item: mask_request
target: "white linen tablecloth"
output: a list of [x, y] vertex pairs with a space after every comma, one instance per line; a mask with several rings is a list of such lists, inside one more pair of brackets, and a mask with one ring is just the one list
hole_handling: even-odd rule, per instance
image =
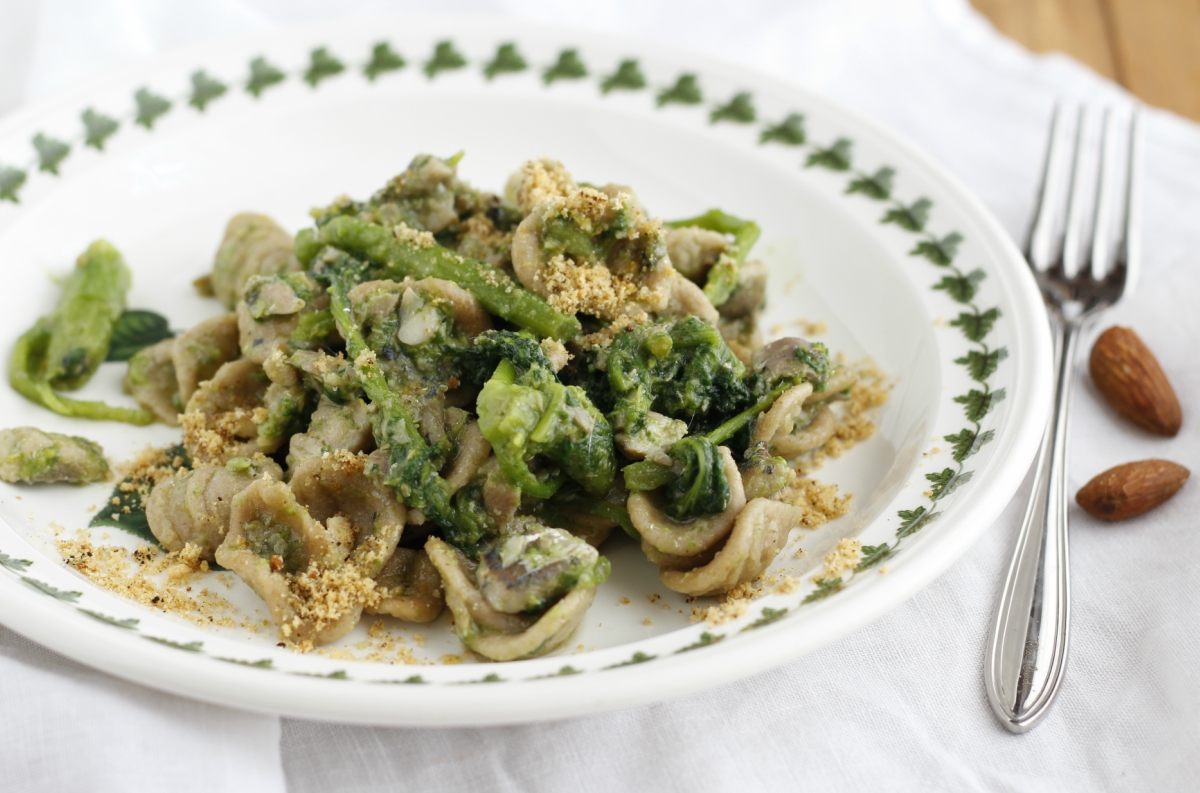
[[[1010, 736], [996, 723], [985, 701], [981, 670], [985, 633], [1028, 490], [1028, 483], [984, 538], [935, 583], [875, 623], [789, 665], [722, 688], [624, 712], [521, 727], [427, 730], [350, 727], [243, 714], [162, 694], [94, 672], [0, 628], [0, 790], [392, 791], [793, 789], [954, 791], [1195, 790], [1200, 784], [1200, 679], [1192, 664], [1200, 649], [1200, 533], [1191, 522], [1200, 506], [1200, 485], [1191, 483], [1159, 510], [1123, 524], [1104, 525], [1072, 507], [1073, 651], [1059, 700], [1043, 724], [1025, 736]], [[743, 0], [739, 3], [630, 1], [566, 4], [528, 0], [460, 0], [436, 10], [479, 11], [657, 38], [708, 51], [816, 89], [870, 116], [932, 153], [974, 190], [1018, 240], [1023, 236], [1034, 198], [1050, 109], [1055, 96], [1126, 105], [1129, 95], [1064, 56], [1034, 57], [998, 34], [962, 0]], [[1099, 398], [1081, 366], [1073, 413], [1070, 491], [1111, 465], [1155, 456], [1199, 467], [1200, 370], [1194, 364], [1200, 322], [1200, 127], [1157, 110], [1149, 116], [1145, 182], [1144, 273], [1138, 292], [1103, 321], [1133, 326], [1156, 354], [1180, 395], [1186, 422], [1177, 439], [1156, 439], [1121, 422]], [[305, 0], [0, 0], [0, 114], [34, 101], [113, 64], [210, 38], [327, 17], [435, 9], [413, 3], [358, 0], [334, 4]]]

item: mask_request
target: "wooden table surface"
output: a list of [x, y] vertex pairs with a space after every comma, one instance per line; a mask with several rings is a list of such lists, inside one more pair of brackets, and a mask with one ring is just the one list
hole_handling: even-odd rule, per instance
[[1119, 83], [1148, 104], [1159, 106], [1200, 121], [1200, 0], [970, 0], [1002, 32], [1035, 52], [1059, 51], [1076, 58], [1099, 73]]

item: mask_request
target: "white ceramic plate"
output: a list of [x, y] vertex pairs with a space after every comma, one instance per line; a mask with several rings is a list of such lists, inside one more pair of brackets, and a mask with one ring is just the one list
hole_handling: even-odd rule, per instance
[[[312, 26], [199, 47], [122, 70], [15, 115], [0, 126], [0, 236], [6, 287], [0, 295], [0, 337], [7, 346], [57, 299], [51, 276], [64, 271], [93, 238], [106, 236], [122, 250], [136, 277], [129, 304], [161, 311], [180, 329], [217, 312], [216, 304], [196, 297], [190, 281], [207, 270], [228, 216], [252, 208], [295, 230], [309, 222], [305, 211], [343, 193], [365, 197], [419, 152], [467, 152], [459, 171], [469, 182], [496, 190], [522, 160], [543, 154], [562, 160], [580, 180], [631, 184], [653, 214], [690, 217], [716, 205], [762, 224], [761, 255], [772, 270], [767, 330], [801, 317], [828, 323], [821, 340], [854, 359], [868, 355], [897, 381], [875, 437], [816, 474], [855, 494], [852, 513], [788, 545], [771, 570], [805, 578], [803, 589], [761, 598], [736, 621], [714, 626], [690, 622], [692, 604], [665, 589], [633, 543], [617, 537], [604, 546], [615, 570], [570, 646], [546, 658], [514, 663], [413, 666], [348, 660], [366, 636], [366, 622], [341, 643], [340, 658], [279, 650], [273, 629], [210, 628], [120, 599], [63, 565], [53, 544], [56, 525], [73, 534], [111, 486], [0, 488], [0, 621], [81, 662], [164, 690], [239, 707], [319, 718], [387, 724], [479, 724], [553, 718], [650, 702], [750, 674], [817, 648], [894, 607], [940, 574], [988, 527], [1016, 489], [1035, 451], [1048, 407], [1050, 350], [1041, 301], [1015, 247], [980, 204], [933, 162], [893, 136], [825, 99], [739, 68], [645, 42], [489, 20], [395, 18]], [[60, 419], [2, 388], [3, 426], [28, 425], [94, 437], [115, 460], [179, 437], [172, 430]], [[818, 591], [808, 575], [829, 547], [848, 534], [888, 556]], [[462, 652], [444, 617], [432, 627], [388, 626], [418, 660]], [[123, 365], [109, 364], [83, 392], [118, 402]], [[263, 606], [239, 581], [231, 590], [210, 582], [248, 614], [265, 617]], [[408, 64], [367, 76], [368, 65], [396, 65], [372, 54], [382, 40]], [[132, 546], [134, 539], [108, 528], [92, 534]]]

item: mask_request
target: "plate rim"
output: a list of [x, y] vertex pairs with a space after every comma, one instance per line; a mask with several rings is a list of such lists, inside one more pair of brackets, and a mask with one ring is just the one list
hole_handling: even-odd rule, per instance
[[[728, 645], [704, 648], [709, 672], [701, 682], [677, 672], [690, 660], [668, 657], [635, 667], [605, 670], [604, 696], [546, 696], [531, 705], [518, 683], [537, 684], [548, 695], [578, 687], [578, 679], [512, 680], [491, 690], [514, 692], [502, 708], [491, 707], [486, 717], [461, 718], [447, 700], [478, 704], [478, 692], [447, 685], [403, 687], [403, 698], [426, 717], [382, 718], [373, 701], [382, 698], [376, 682], [309, 680], [228, 666], [219, 696], [204, 679], [214, 667], [213, 659], [147, 643], [134, 658], [122, 657], [120, 633], [98, 623], [80, 622], [73, 636], [86, 635], [93, 649], [113, 650], [85, 660], [78, 658], [78, 641], [52, 627], [61, 610], [10, 576], [0, 576], [0, 590], [26, 606], [2, 617], [6, 625], [52, 649], [117, 676], [173, 693], [244, 709], [303, 717], [376, 724], [495, 724], [539, 720], [621, 708], [672, 697], [754, 674], [829, 643], [904, 603], [956, 561], [995, 520], [1021, 483], [1040, 441], [1041, 432], [1016, 426], [998, 442], [987, 465], [976, 473], [989, 483], [964, 504], [956, 503], [955, 521], [971, 528], [923, 535], [922, 564], [899, 567], [870, 587], [849, 587], [830, 600], [806, 607], [806, 634], [789, 644], [781, 639], [786, 623], [768, 624]], [[987, 241], [996, 276], [1020, 313], [1006, 317], [1012, 330], [1012, 345], [1023, 352], [1012, 360], [1012, 411], [1020, 407], [1026, 426], [1044, 426], [1050, 400], [1049, 378], [1050, 364], [1050, 338], [1040, 295], [1018, 249], [993, 215], [953, 175], [908, 140], [855, 111], [795, 83], [698, 51], [632, 36], [547, 25], [534, 25], [505, 17], [401, 14], [336, 21], [336, 28], [359, 28], [384, 20], [389, 24], [425, 22], [435, 30], [450, 29], [468, 19], [472, 26], [520, 24], [541, 36], [560, 35], [572, 41], [624, 45], [635, 55], [653, 45], [657, 58], [689, 64], [703, 58], [710, 72], [797, 97], [805, 110], [854, 131], [865, 131], [906, 160], [906, 176], [919, 172], [918, 184], [935, 186], [963, 209], [963, 218], [979, 228], [972, 239]], [[276, 39], [298, 39], [316, 32], [312, 44], [338, 33], [323, 21], [211, 40], [118, 66], [20, 110], [0, 122], [0, 142], [39, 117], [81, 100], [97, 88], [148, 72], [155, 67], [261, 40], [264, 50]], [[355, 714], [327, 708], [330, 699], [344, 703], [357, 687]], [[719, 659], [737, 653], [738, 662], [724, 669]], [[497, 43], [510, 31], [495, 34]]]

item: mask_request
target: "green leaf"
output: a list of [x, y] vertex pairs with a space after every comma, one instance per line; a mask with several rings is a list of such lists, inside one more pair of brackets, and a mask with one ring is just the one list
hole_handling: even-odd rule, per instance
[[290, 674], [301, 676], [325, 679], [345, 680], [349, 678], [344, 670], [337, 670], [326, 674], [307, 672], [291, 672]]
[[768, 607], [764, 607], [759, 618], [747, 626], [746, 630], [758, 628], [772, 623], [778, 620], [787, 614], [788, 608], [775, 609]]
[[851, 155], [852, 141], [845, 138], [838, 138], [831, 147], [818, 149], [807, 157], [806, 167], [820, 166], [837, 171], [844, 171], [849, 169], [851, 165]]
[[658, 95], [656, 101], [657, 106], [661, 107], [669, 103], [692, 105], [702, 103], [702, 94], [698, 85], [696, 75], [691, 73], [681, 74], [673, 87], [661, 91]]
[[915, 256], [923, 256], [936, 265], [943, 266], [949, 266], [952, 262], [963, 239], [962, 235], [957, 232], [952, 232], [939, 240], [935, 238], [920, 241], [909, 254]]
[[320, 47], [313, 50], [310, 54], [310, 64], [303, 77], [304, 81], [308, 83], [312, 88], [316, 88], [318, 84], [324, 80], [342, 73], [345, 69], [344, 64], [329, 52], [326, 47]]
[[364, 74], [369, 80], [373, 81], [381, 74], [402, 69], [406, 64], [405, 59], [398, 53], [392, 50], [388, 42], [379, 42], [373, 46], [371, 59], [364, 68]]
[[198, 70], [191, 75], [192, 89], [192, 95], [188, 103], [202, 113], [208, 104], [223, 95], [227, 92], [227, 85], [210, 76], [203, 70]]
[[[203, 641], [195, 641], [183, 643], [144, 634], [142, 638], [162, 645], [190, 652], [202, 652]], [[220, 659], [224, 661], [230, 659]]]
[[166, 319], [153, 311], [134, 309], [124, 311], [115, 324], [112, 338], [106, 361], [113, 362], [126, 361], [140, 350], [174, 336]]
[[970, 303], [976, 293], [978, 283], [984, 279], [985, 275], [982, 270], [977, 269], [965, 275], [946, 276], [932, 288], [946, 291], [957, 303]]
[[994, 438], [994, 430], [988, 430], [982, 433], [977, 433], [973, 430], [965, 428], [958, 433], [944, 436], [945, 440], [953, 443], [953, 458], [955, 462], [960, 463], [977, 452], [982, 446]]
[[282, 82], [287, 78], [284, 72], [267, 61], [259, 55], [250, 64], [250, 77], [246, 84], [246, 90], [257, 99], [265, 89]]
[[816, 582], [816, 589], [802, 600], [801, 605], [824, 599], [836, 592], [841, 591], [844, 587], [843, 579], [840, 576], [832, 579], [823, 579]]
[[424, 72], [430, 80], [440, 72], [462, 68], [467, 64], [466, 60], [454, 47], [450, 40], [444, 40], [436, 44], [433, 56], [424, 66]]
[[965, 356], [955, 359], [955, 363], [966, 366], [971, 377], [978, 382], [984, 382], [998, 369], [998, 363], [1008, 357], [1007, 348], [1001, 347], [991, 351], [970, 350]]
[[901, 539], [915, 533], [941, 515], [937, 512], [927, 512], [925, 507], [919, 507], [915, 510], [901, 510], [896, 514], [903, 520], [896, 533], [897, 539]]
[[82, 594], [81, 592], [69, 591], [63, 591], [35, 579], [23, 575], [21, 580], [33, 588], [43, 593], [65, 602], [75, 602]]
[[620, 63], [616, 72], [603, 79], [601, 86], [602, 93], [606, 94], [615, 89], [630, 90], [639, 90], [645, 87], [646, 83], [645, 77], [640, 70], [637, 60], [627, 59]]
[[86, 615], [101, 622], [125, 629], [135, 629], [139, 623], [139, 620], [135, 618], [119, 619], [105, 615], [101, 613], [81, 608], [76, 609]]
[[37, 152], [39, 160], [39, 170], [58, 175], [58, 166], [61, 162], [70, 153], [70, 146], [66, 143], [56, 139], [50, 138], [39, 132], [34, 137], [32, 143]]
[[555, 676], [567, 676], [582, 673], [578, 670], [569, 665], [566, 665], [553, 675]]
[[732, 97], [727, 104], [715, 108], [710, 114], [710, 123], [726, 120], [738, 123], [752, 123], [756, 118], [756, 111], [752, 103], [752, 95], [748, 92], [739, 92]]
[[581, 79], [587, 76], [588, 72], [585, 66], [579, 58], [577, 49], [568, 49], [561, 52], [555, 64], [543, 71], [543, 82], [548, 85], [560, 79], [574, 80]]
[[863, 546], [861, 550], [862, 557], [854, 569], [856, 573], [864, 571], [874, 566], [891, 555], [892, 549], [887, 543], [875, 546]]
[[605, 667], [607, 669], [611, 669], [643, 663], [652, 660], [657, 657], [654, 655], [649, 655], [638, 650], [629, 660]]
[[806, 138], [804, 126], [804, 115], [794, 113], [789, 115], [781, 123], [765, 128], [760, 135], [759, 143], [778, 142], [785, 145], [794, 146], [804, 145]]
[[963, 312], [948, 324], [952, 326], [959, 327], [968, 340], [975, 342], [981, 342], [988, 335], [1001, 314], [998, 308], [993, 307], [983, 312], [977, 310], [973, 313]]
[[6, 200], [16, 203], [20, 203], [16, 193], [26, 180], [26, 173], [16, 168], [0, 165], [0, 200]]
[[[159, 545], [158, 541], [151, 532], [140, 497], [132, 493], [121, 493], [115, 490], [112, 498], [119, 498], [122, 502], [120, 506], [111, 504], [111, 499], [103, 505], [89, 523], [90, 527], [105, 526], [119, 528], [137, 536], [148, 542]], [[136, 499], [137, 503], [137, 509], [127, 502]], [[122, 511], [125, 506], [130, 506], [130, 511], [126, 513]]]
[[517, 50], [515, 43], [503, 43], [499, 47], [493, 60], [485, 66], [484, 73], [488, 80], [493, 79], [497, 74], [521, 72], [528, 68], [527, 62]]
[[881, 220], [881, 223], [894, 223], [911, 232], [920, 232], [928, 221], [929, 212], [933, 202], [926, 198], [920, 198], [911, 205], [907, 206], [900, 204], [889, 210]]
[[956, 473], [952, 468], [945, 468], [942, 472], [926, 474], [925, 478], [931, 482], [932, 497], [935, 502], [951, 494], [961, 485], [969, 481], [973, 477], [973, 472]]
[[234, 658], [218, 657], [217, 660], [248, 667], [263, 669], [273, 669], [273, 661], [270, 659], [262, 659], [258, 661], [248, 661]]
[[119, 126], [119, 122], [112, 118], [95, 112], [92, 108], [88, 108], [81, 114], [81, 119], [85, 127], [85, 144], [102, 151], [107, 138], [116, 132]]
[[[127, 477], [117, 484], [108, 500], [103, 503], [89, 523], [91, 527], [105, 526], [119, 528], [133, 534], [157, 547], [161, 547], [160, 543], [150, 530], [146, 516], [141, 490], [149, 491], [151, 483], [148, 479]], [[163, 450], [162, 463], [174, 465], [176, 458], [180, 463], [179, 468], [191, 466], [191, 462], [183, 446], [178, 444]]]
[[397, 681], [406, 684], [425, 684], [426, 682], [421, 675], [413, 675], [401, 681]]
[[1006, 395], [1006, 390], [1002, 388], [994, 391], [980, 391], [973, 389], [966, 395], [954, 397], [954, 401], [965, 406], [964, 411], [968, 420], [978, 424]]
[[861, 193], [874, 200], [884, 200], [890, 197], [895, 171], [892, 167], [883, 166], [872, 175], [862, 174], [851, 182], [846, 191], [846, 194]]
[[0, 551], [0, 566], [15, 572], [21, 572], [28, 568], [32, 563], [32, 561], [11, 557]]
[[690, 645], [684, 647], [676, 651], [677, 654], [698, 649], [704, 647], [712, 645], [721, 641], [726, 637], [723, 635], [715, 635], [706, 631], [701, 634], [699, 640]]
[[147, 88], [141, 87], [135, 94], [135, 101], [137, 105], [137, 114], [134, 121], [147, 129], [152, 129], [156, 119], [169, 111], [172, 106], [172, 102], [163, 96], [151, 93]]

